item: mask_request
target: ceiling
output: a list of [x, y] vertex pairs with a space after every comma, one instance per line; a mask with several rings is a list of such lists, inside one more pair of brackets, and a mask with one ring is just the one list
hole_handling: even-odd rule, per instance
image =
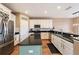
[[[7, 6], [8, 8], [12, 9], [14, 12], [21, 12], [21, 13], [25, 13], [31, 16], [31, 17], [73, 18], [73, 17], [76, 17], [79, 16], [79, 13], [72, 15], [72, 13], [76, 12], [76, 11], [79, 11], [79, 4], [78, 3], [4, 3], [5, 6]], [[58, 6], [59, 6], [59, 7]], [[57, 8], [58, 7], [58, 8]]]

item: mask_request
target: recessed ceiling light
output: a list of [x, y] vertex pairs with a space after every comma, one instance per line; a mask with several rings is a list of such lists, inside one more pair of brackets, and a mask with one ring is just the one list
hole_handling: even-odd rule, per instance
[[26, 14], [28, 14], [28, 11], [25, 11]]
[[60, 8], [61, 10], [61, 6], [57, 6], [58, 11]]
[[47, 10], [45, 10], [44, 13], [47, 14]]

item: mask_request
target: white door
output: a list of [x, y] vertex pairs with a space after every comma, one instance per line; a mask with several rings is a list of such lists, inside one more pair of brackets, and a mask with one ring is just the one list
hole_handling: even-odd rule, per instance
[[20, 20], [20, 42], [21, 42], [28, 37], [29, 33], [28, 23], [28, 19], [26, 18], [27, 19], [23, 18]]

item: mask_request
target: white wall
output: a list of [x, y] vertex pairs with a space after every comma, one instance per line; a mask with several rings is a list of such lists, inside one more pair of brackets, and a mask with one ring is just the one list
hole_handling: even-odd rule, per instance
[[41, 28], [52, 28], [52, 22], [53, 24], [52, 19], [30, 19], [30, 28], [34, 28], [35, 23], [36, 24], [40, 24], [41, 26]]
[[72, 20], [67, 18], [57, 18], [53, 20], [53, 25], [55, 28], [55, 30], [60, 31], [67, 32], [71, 32], [71, 25], [72, 21], [71, 23]]

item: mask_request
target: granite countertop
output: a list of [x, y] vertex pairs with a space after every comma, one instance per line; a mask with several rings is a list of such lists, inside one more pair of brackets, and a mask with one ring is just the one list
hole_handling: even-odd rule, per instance
[[48, 28], [44, 28], [36, 29], [33, 28], [32, 30], [31, 28], [29, 32], [52, 32], [52, 29]]
[[53, 34], [69, 42], [74, 43], [74, 42], [73, 38], [67, 37], [63, 37], [62, 35], [58, 34]]
[[72, 43], [74, 43], [74, 40], [79, 41], [79, 38], [76, 37], [76, 38], [69, 36], [71, 37], [67, 37], [60, 34], [55, 34], [55, 33], [53, 34], [63, 39]]
[[48, 32], [52, 33], [53, 32], [57, 32], [66, 34], [70, 35], [79, 36], [78, 34], [65, 32], [58, 31], [54, 30], [51, 28], [43, 28], [37, 29], [33, 28], [28, 31], [30, 32]]
[[15, 35], [18, 35], [19, 33], [20, 32], [15, 32]]
[[41, 45], [42, 43], [41, 39], [34, 39], [34, 35], [31, 35], [19, 44], [20, 46], [33, 45]]

